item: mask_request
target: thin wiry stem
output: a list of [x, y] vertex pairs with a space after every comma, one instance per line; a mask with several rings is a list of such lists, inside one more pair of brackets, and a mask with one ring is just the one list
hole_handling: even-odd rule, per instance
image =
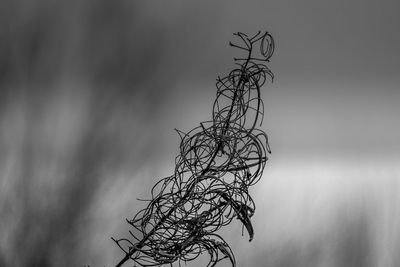
[[[261, 125], [264, 113], [262, 100], [260, 96], [260, 88], [269, 76], [273, 80], [273, 74], [263, 62], [268, 62], [274, 51], [274, 43], [270, 34], [259, 32], [251, 37], [239, 32], [235, 34], [245, 46], [229, 42], [230, 46], [247, 52], [246, 57], [234, 59], [238, 67], [222, 78], [218, 77], [216, 85], [217, 93], [212, 112], [212, 120], [203, 122], [197, 127], [186, 133], [177, 130], [181, 140], [179, 148], [179, 154], [176, 158], [174, 174], [159, 181], [151, 190], [151, 198], [148, 202], [147, 207], [139, 211], [132, 220], [126, 220], [134, 230], [129, 232], [135, 242], [125, 238], [113, 239], [125, 254], [116, 267], [121, 266], [130, 260], [140, 266], [160, 266], [164, 264], [172, 266], [191, 261], [199, 257], [204, 251], [210, 255], [208, 266], [214, 266], [220, 261], [227, 258], [231, 261], [232, 266], [236, 266], [234, 254], [224, 239], [216, 233], [220, 228], [229, 224], [235, 217], [241, 221], [249, 234], [249, 241], [253, 240], [254, 232], [250, 219], [255, 211], [255, 204], [248, 191], [249, 187], [258, 182], [262, 175], [270, 151], [267, 135], [255, 126]], [[255, 56], [254, 47], [257, 43], [261, 49]]]

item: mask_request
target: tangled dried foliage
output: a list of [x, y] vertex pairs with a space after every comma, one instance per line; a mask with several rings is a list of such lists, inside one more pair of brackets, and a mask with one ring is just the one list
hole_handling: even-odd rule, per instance
[[[113, 239], [126, 255], [116, 266], [121, 266], [129, 260], [140, 266], [159, 266], [165, 264], [172, 266], [196, 259], [200, 254], [207, 252], [210, 256], [208, 266], [214, 266], [224, 258], [229, 258], [233, 266], [236, 265], [234, 256], [229, 246], [217, 232], [220, 228], [229, 224], [235, 217], [242, 222], [252, 240], [254, 233], [250, 219], [255, 211], [255, 204], [248, 191], [249, 187], [260, 181], [269, 151], [267, 136], [262, 130], [256, 129], [256, 125], [261, 124], [263, 117], [263, 103], [260, 97], [260, 88], [268, 77], [273, 78], [273, 74], [266, 65], [274, 51], [274, 43], [270, 34], [258, 32], [255, 36], [250, 37], [242, 33], [233, 34], [241, 41], [241, 45], [230, 43], [230, 45], [246, 52], [246, 56], [242, 58], [234, 58], [237, 67], [224, 77], [216, 79], [217, 96], [213, 106], [212, 120], [203, 122], [187, 134], [177, 130], [181, 139], [180, 152], [175, 161], [176, 166], [174, 174], [159, 181], [152, 189], [152, 198], [145, 209], [139, 211], [132, 220], [127, 220], [134, 230], [130, 232], [131, 238]], [[259, 45], [259, 53], [253, 49], [255, 45]]]

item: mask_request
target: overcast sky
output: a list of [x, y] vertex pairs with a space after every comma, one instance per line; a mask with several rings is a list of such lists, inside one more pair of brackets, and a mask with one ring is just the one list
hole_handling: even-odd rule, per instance
[[188, 131], [210, 117], [216, 90], [214, 81], [231, 70], [238, 52], [228, 46], [234, 32], [253, 34], [259, 30], [271, 32], [277, 47], [269, 65], [275, 75], [275, 82], [266, 84], [261, 91], [266, 111], [262, 128], [269, 136], [272, 153], [264, 179], [254, 190], [256, 203], [260, 203], [255, 218], [256, 238], [251, 244], [241, 237], [239, 225], [228, 231], [228, 238], [233, 239], [239, 263], [243, 266], [350, 266], [388, 266], [400, 262], [396, 252], [400, 246], [399, 178], [400, 126], [400, 30], [399, 2], [394, 0], [372, 1], [351, 0], [321, 1], [153, 1], [102, 1], [5, 0], [0, 3], [0, 204], [0, 266], [112, 266], [122, 254], [110, 240], [111, 236], [124, 236], [128, 229], [123, 220], [140, 209], [136, 197], [146, 198], [152, 185], [160, 178], [171, 174], [179, 140], [173, 128]]

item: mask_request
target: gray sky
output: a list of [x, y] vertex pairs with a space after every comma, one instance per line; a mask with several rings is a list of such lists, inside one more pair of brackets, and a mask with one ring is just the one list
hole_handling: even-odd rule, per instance
[[273, 153], [267, 165], [265, 178], [254, 189], [254, 197], [258, 206], [254, 221], [257, 238], [250, 244], [239, 234], [241, 230], [238, 224], [226, 232], [242, 266], [379, 266], [389, 266], [399, 262], [397, 252], [400, 245], [399, 156], [400, 116], [400, 30], [399, 1], [374, 1], [196, 1], [94, 1], [17, 0], [0, 2], [0, 174], [0, 266], [111, 266], [122, 255], [109, 238], [128, 234], [124, 217], [131, 217], [141, 207], [136, 197], [147, 198], [152, 185], [160, 178], [171, 174], [179, 140], [173, 129], [189, 130], [210, 118], [215, 92], [215, 79], [229, 72], [233, 66], [233, 58], [238, 52], [228, 46], [234, 32], [254, 33], [259, 30], [271, 32], [277, 47], [269, 65], [275, 75], [274, 83], [265, 85], [262, 94], [267, 113], [262, 128], [268, 133]]
[[[251, 33], [260, 30], [270, 30], [276, 41], [276, 52], [272, 60], [271, 67], [276, 76], [275, 82], [267, 87], [264, 95], [268, 113], [265, 128], [270, 132], [274, 151], [285, 151], [289, 153], [364, 154], [397, 154], [399, 150], [398, 136], [400, 132], [397, 116], [400, 112], [400, 107], [396, 104], [400, 98], [399, 84], [400, 36], [398, 29], [400, 22], [397, 12], [399, 5], [396, 1], [253, 1], [249, 2], [233, 1], [204, 2], [195, 4], [176, 1], [156, 5], [150, 1], [144, 7], [143, 28], [153, 23], [165, 33], [165, 40], [161, 42], [165, 52], [165, 65], [169, 65], [166, 75], [176, 77], [174, 81], [189, 82], [191, 78], [209, 90], [213, 90], [211, 83], [217, 74], [221, 75], [228, 70], [235, 50], [225, 47], [233, 32], [240, 31]], [[185, 88], [197, 95], [196, 89]], [[142, 33], [151, 35], [151, 31]], [[204, 101], [205, 109], [209, 108]]]

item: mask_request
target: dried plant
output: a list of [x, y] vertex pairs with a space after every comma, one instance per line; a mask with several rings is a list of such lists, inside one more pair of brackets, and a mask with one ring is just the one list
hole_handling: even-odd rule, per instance
[[[218, 77], [216, 85], [217, 93], [212, 112], [212, 120], [203, 122], [197, 127], [187, 133], [177, 130], [181, 139], [180, 152], [175, 161], [175, 171], [173, 175], [162, 179], [152, 188], [151, 197], [146, 208], [138, 212], [134, 218], [126, 221], [133, 227], [130, 238], [113, 239], [125, 254], [116, 266], [121, 266], [129, 260], [140, 266], [160, 266], [164, 264], [171, 266], [194, 260], [206, 251], [209, 255], [209, 262], [207, 266], [214, 266], [223, 259], [227, 258], [236, 266], [234, 254], [229, 246], [221, 236], [215, 233], [222, 227], [231, 223], [234, 218], [239, 219], [248, 232], [250, 242], [255, 234], [250, 219], [255, 211], [255, 204], [249, 193], [249, 187], [258, 182], [261, 176], [270, 151], [266, 134], [255, 126], [261, 125], [264, 113], [263, 103], [260, 97], [260, 88], [269, 76], [273, 80], [273, 74], [266, 65], [274, 51], [274, 42], [270, 34], [259, 32], [251, 37], [243, 33], [234, 33], [241, 44], [230, 43], [230, 46], [243, 50], [246, 54], [243, 58], [234, 58], [237, 67], [223, 78]], [[254, 49], [257, 44], [259, 51]]]

